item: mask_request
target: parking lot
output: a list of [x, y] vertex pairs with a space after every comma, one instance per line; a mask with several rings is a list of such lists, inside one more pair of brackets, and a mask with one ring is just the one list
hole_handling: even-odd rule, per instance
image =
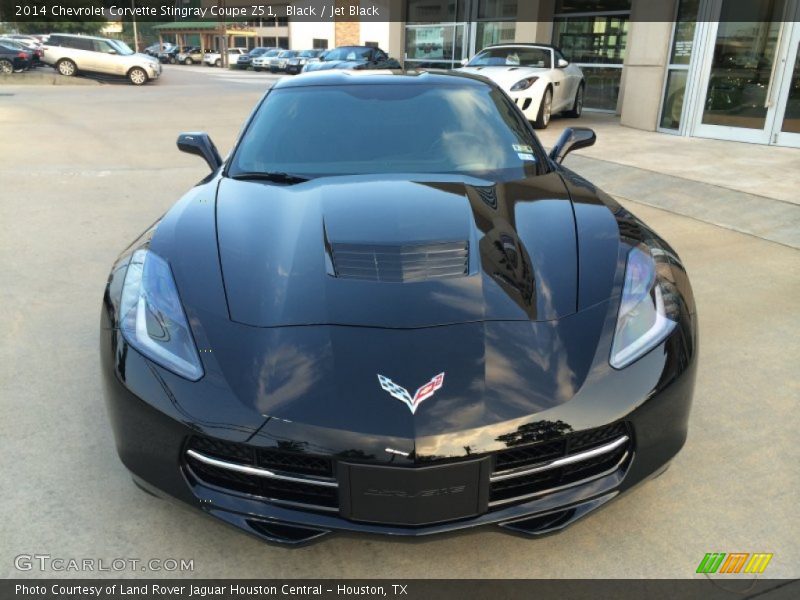
[[[796, 410], [800, 392], [800, 251], [784, 236], [786, 212], [797, 205], [777, 196], [780, 210], [765, 216], [764, 234], [705, 218], [704, 202], [721, 202], [727, 192], [752, 193], [746, 184], [703, 183], [703, 174], [683, 177], [680, 168], [666, 174], [680, 181], [687, 207], [655, 204], [642, 191], [642, 203], [625, 194], [622, 202], [674, 245], [692, 277], [700, 319], [700, 363], [688, 442], [666, 473], [557, 535], [530, 540], [488, 529], [412, 543], [373, 537], [328, 537], [318, 544], [294, 550], [266, 545], [195, 511], [147, 495], [134, 486], [117, 457], [101, 394], [98, 351], [98, 323], [103, 286], [114, 257], [208, 171], [202, 159], [177, 152], [174, 142], [179, 131], [208, 131], [224, 156], [252, 107], [277, 76], [200, 67], [166, 66], [160, 82], [138, 88], [131, 86], [0, 86], [0, 278], [5, 312], [0, 337], [0, 480], [3, 486], [0, 527], [0, 576], [9, 577], [42, 576], [37, 570], [18, 572], [13, 563], [18, 554], [44, 554], [66, 558], [192, 558], [196, 577], [403, 577], [524, 578], [691, 577], [706, 552], [774, 552], [766, 577], [800, 577], [800, 521], [796, 514], [800, 484], [800, 411]], [[596, 147], [582, 156], [569, 157], [567, 165], [593, 172], [612, 188], [630, 182], [634, 151], [624, 155], [616, 150], [639, 140], [608, 117], [589, 114], [580, 121], [555, 119], [542, 137], [548, 145], [566, 125], [598, 123], [603, 128]], [[800, 182], [800, 151], [784, 149], [775, 154], [784, 172], [775, 194], [794, 195]], [[707, 141], [662, 137], [655, 142], [691, 155]], [[749, 148], [742, 144], [716, 142], [721, 157], [747, 155]], [[658, 174], [657, 159], [637, 170]], [[701, 185], [718, 187], [718, 198]]]

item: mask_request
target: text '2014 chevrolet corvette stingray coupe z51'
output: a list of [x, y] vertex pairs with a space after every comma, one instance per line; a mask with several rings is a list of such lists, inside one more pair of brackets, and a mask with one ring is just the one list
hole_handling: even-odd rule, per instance
[[590, 129], [567, 129], [548, 157], [523, 113], [492, 81], [463, 73], [330, 71], [280, 81], [262, 98], [225, 162], [205, 133], [180, 134], [178, 148], [204, 157], [212, 171], [120, 256], [110, 275], [104, 297], [100, 342], [107, 403], [119, 454], [138, 485], [155, 494], [179, 499], [264, 540], [296, 544], [343, 531], [416, 536], [489, 525], [534, 536], [559, 530], [665, 469], [685, 442], [696, 369], [697, 329], [693, 296], [683, 265], [670, 245], [610, 197], [560, 164], [567, 152], [595, 142]]

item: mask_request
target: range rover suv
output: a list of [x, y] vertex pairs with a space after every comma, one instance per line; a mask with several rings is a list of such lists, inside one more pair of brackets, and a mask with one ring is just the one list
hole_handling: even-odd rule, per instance
[[105, 38], [66, 34], [52, 34], [43, 48], [44, 53], [43, 62], [54, 67], [63, 76], [73, 76], [80, 72], [86, 72], [124, 76], [135, 85], [142, 85], [161, 76], [162, 68], [158, 60], [143, 54], [136, 53], [122, 41]]

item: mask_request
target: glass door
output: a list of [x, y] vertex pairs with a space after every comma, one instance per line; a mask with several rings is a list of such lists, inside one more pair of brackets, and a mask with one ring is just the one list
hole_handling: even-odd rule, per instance
[[781, 64], [782, 80], [778, 90], [777, 117], [775, 122], [772, 142], [778, 145], [800, 147], [800, 3], [798, 1], [792, 24], [787, 22], [787, 26], [791, 25], [791, 32], [786, 35], [787, 44], [780, 60]]
[[707, 44], [704, 60], [703, 77], [700, 87], [702, 95], [694, 133], [699, 136], [767, 144], [772, 142], [772, 130], [778, 107], [774, 99], [781, 77], [779, 55], [785, 44], [784, 35], [792, 29], [791, 22], [785, 22], [788, 7], [793, 15], [797, 0], [750, 0], [745, 3], [734, 0], [711, 0], [711, 19], [708, 25], [708, 34], [713, 43]]

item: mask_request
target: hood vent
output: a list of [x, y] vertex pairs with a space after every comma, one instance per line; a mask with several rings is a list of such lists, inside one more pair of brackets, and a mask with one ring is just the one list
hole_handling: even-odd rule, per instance
[[332, 243], [330, 249], [334, 272], [337, 277], [373, 281], [401, 283], [455, 277], [465, 277], [469, 271], [469, 247], [467, 241], [406, 245], [384, 245]]

